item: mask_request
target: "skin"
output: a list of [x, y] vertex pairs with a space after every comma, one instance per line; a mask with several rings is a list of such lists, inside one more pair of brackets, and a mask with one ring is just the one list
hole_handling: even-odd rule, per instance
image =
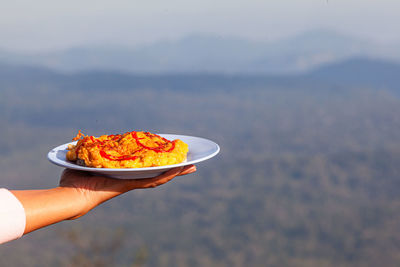
[[168, 182], [177, 176], [188, 174], [196, 171], [196, 167], [192, 164], [183, 168], [174, 168], [154, 178], [138, 179], [118, 179], [92, 175], [86, 172], [82, 172], [68, 169], [64, 170], [61, 177], [59, 186], [55, 188], [39, 190], [10, 190], [22, 204], [25, 210], [26, 220], [25, 234], [49, 225], [65, 220], [70, 220], [78, 218], [84, 215], [92, 209], [106, 201], [131, 190], [138, 189], [154, 188]]

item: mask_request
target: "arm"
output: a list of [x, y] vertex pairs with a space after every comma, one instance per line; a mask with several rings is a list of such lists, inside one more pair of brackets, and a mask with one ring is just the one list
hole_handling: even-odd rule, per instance
[[75, 219], [82, 216], [95, 207], [104, 202], [119, 195], [134, 189], [152, 188], [164, 184], [179, 175], [183, 175], [195, 172], [197, 170], [193, 164], [184, 168], [175, 168], [157, 177], [144, 179], [120, 179], [108, 178], [100, 176], [93, 176], [87, 173], [70, 170], [65, 170], [61, 176], [60, 185], [56, 188], [40, 190], [10, 190], [21, 203], [25, 209], [26, 219], [25, 234], [49, 225], [68, 219]]

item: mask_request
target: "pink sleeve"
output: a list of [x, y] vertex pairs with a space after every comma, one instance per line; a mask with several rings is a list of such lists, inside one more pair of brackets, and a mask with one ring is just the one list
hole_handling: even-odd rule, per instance
[[20, 202], [11, 192], [4, 188], [0, 188], [0, 244], [6, 242], [16, 239], [22, 236], [24, 232], [25, 228], [26, 218], [24, 208]]

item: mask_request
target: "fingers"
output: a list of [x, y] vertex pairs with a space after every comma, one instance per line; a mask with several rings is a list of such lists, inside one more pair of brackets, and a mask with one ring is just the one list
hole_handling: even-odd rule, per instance
[[137, 179], [132, 181], [134, 188], [138, 189], [143, 188], [153, 188], [163, 184], [171, 180], [175, 177], [181, 172], [182, 168], [174, 168], [156, 177], [152, 178]]
[[[85, 172], [73, 170], [68, 169], [64, 170], [60, 180], [60, 186], [64, 186], [83, 187], [88, 188], [93, 191], [94, 190], [107, 191], [124, 192], [129, 191], [133, 189], [137, 189], [152, 188], [159, 186], [168, 182], [177, 176], [187, 175], [196, 171], [196, 166], [192, 165], [187, 165], [189, 166], [175, 168], [171, 169], [164, 173], [158, 176], [153, 178], [133, 179], [122, 179], [108, 178], [100, 176], [92, 176]], [[91, 178], [89, 182], [89, 178]]]
[[196, 171], [196, 167], [193, 165], [188, 165], [190, 166], [174, 168], [156, 177], [152, 178], [139, 179], [133, 180], [131, 181], [133, 186], [133, 188], [139, 189], [140, 188], [153, 188], [159, 186], [168, 182], [178, 175], [184, 175], [192, 173]]
[[180, 176], [188, 174], [193, 173], [197, 170], [195, 165], [187, 165], [189, 166], [185, 166], [183, 170], [178, 174]]

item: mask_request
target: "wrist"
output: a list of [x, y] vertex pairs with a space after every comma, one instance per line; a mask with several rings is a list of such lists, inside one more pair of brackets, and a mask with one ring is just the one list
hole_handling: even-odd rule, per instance
[[84, 193], [80, 190], [76, 188], [72, 187], [64, 187], [60, 186], [53, 189], [54, 193], [58, 196], [59, 200], [64, 206], [63, 210], [64, 216], [64, 220], [71, 220], [76, 219], [82, 216], [87, 213], [90, 209], [88, 203], [87, 198]]

